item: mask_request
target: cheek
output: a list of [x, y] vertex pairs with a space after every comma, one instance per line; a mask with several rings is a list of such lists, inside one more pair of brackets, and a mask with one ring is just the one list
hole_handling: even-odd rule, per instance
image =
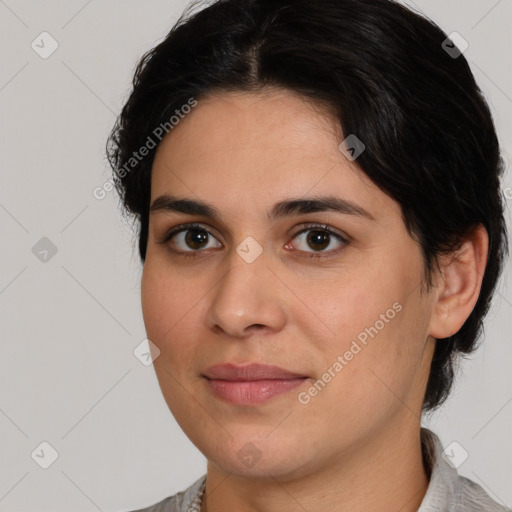
[[158, 271], [151, 262], [151, 258], [147, 257], [144, 267], [141, 282], [141, 298], [142, 312], [147, 335], [156, 344], [160, 347], [160, 339], [163, 331], [162, 320], [165, 316], [164, 313], [167, 308], [166, 304], [168, 299], [165, 286], [163, 286], [163, 280], [157, 280]]
[[191, 341], [191, 324], [195, 306], [200, 300], [202, 294], [185, 292], [190, 289], [177, 273], [147, 257], [144, 267], [141, 282], [141, 300], [143, 317], [147, 336], [158, 348], [160, 353], [153, 363], [155, 372], [164, 397], [172, 413], [180, 417], [190, 408], [190, 403], [187, 404], [188, 394], [183, 392], [183, 387], [187, 381], [187, 373], [190, 369], [192, 363], [197, 356], [196, 352], [197, 348]]
[[[372, 399], [380, 396], [379, 387], [388, 387], [406, 392], [420, 363], [425, 340], [428, 314], [421, 302], [418, 289], [411, 292], [414, 277], [388, 272], [368, 272], [339, 282], [339, 286], [333, 285], [328, 293], [312, 295], [318, 299], [310, 304], [320, 313], [322, 322], [317, 322], [315, 328], [304, 318], [300, 329], [309, 333], [310, 340], [315, 340], [315, 360], [323, 362], [324, 368], [318, 367], [318, 372], [327, 371], [342, 357], [342, 371], [338, 363], [339, 374], [344, 378], [336, 379], [339, 385], [344, 387], [349, 383], [356, 385], [360, 393]], [[379, 377], [384, 381], [379, 383]]]
[[[389, 327], [400, 314], [397, 310], [400, 306], [401, 299], [400, 286], [378, 282], [370, 273], [361, 273], [357, 275], [345, 276], [337, 281], [333, 281], [324, 291], [313, 291], [313, 295], [309, 294], [311, 308], [318, 312], [328, 339], [333, 349], [340, 350], [352, 340], [358, 339], [362, 342], [377, 330], [379, 334], [384, 331], [389, 330]], [[307, 324], [305, 320], [302, 327], [307, 330]]]
[[202, 328], [208, 297], [205, 290], [209, 290], [212, 285], [207, 285], [204, 278], [201, 274], [190, 277], [155, 258], [148, 258], [145, 263], [141, 283], [141, 297], [143, 317], [147, 336], [158, 348], [161, 356], [156, 359], [154, 363], [158, 378], [164, 388], [173, 388], [172, 392], [168, 389], [163, 395], [170, 396], [175, 395], [180, 388], [175, 388], [175, 382], [165, 373], [170, 372], [181, 382], [185, 382], [204, 355], [198, 342], [198, 331]]
[[190, 289], [177, 274], [147, 257], [144, 267], [141, 283], [141, 296], [142, 312], [147, 335], [161, 350], [165, 350], [170, 339], [177, 339], [174, 334], [195, 304], [199, 299], [199, 294], [190, 294]]

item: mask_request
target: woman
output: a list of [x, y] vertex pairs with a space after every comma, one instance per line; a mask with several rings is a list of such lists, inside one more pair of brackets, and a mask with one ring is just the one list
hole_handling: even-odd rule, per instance
[[164, 41], [144, 56], [136, 69], [133, 90], [109, 139], [109, 154], [117, 187], [126, 208], [139, 222], [139, 251], [143, 264], [142, 309], [157, 376], [165, 400], [182, 429], [208, 460], [206, 475], [179, 493], [143, 510], [148, 511], [355, 511], [506, 510], [475, 483], [458, 475], [435, 434], [421, 426], [421, 414], [441, 405], [451, 389], [455, 356], [473, 351], [508, 249], [499, 180], [504, 169], [491, 114], [460, 50], [434, 23], [388, 0], [227, 0], [216, 2], [196, 14], [182, 17]]

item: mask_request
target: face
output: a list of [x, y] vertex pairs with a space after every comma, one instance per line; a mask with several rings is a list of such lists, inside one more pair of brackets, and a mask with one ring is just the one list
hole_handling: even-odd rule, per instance
[[[355, 452], [394, 427], [418, 420], [433, 350], [429, 327], [434, 297], [422, 292], [423, 262], [419, 245], [407, 233], [398, 204], [375, 186], [339, 148], [344, 137], [328, 113], [291, 92], [269, 89], [260, 94], [218, 92], [203, 99], [161, 142], [153, 164], [148, 245], [142, 280], [142, 306], [147, 335], [161, 352], [153, 363], [166, 403], [185, 433], [215, 467], [234, 474], [254, 476], [271, 474], [285, 479], [315, 471]], [[271, 365], [284, 371], [247, 365]]]

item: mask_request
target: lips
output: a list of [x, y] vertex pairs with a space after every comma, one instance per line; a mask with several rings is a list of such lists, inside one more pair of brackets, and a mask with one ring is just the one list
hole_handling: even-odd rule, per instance
[[210, 379], [217, 379], [233, 381], [250, 381], [274, 379], [285, 380], [300, 378], [306, 378], [306, 376], [301, 374], [291, 372], [276, 366], [255, 363], [250, 365], [239, 366], [232, 364], [221, 364], [210, 367], [204, 372], [204, 376]]
[[278, 395], [292, 390], [304, 382], [308, 377], [302, 374], [295, 373], [276, 366], [254, 363], [242, 366], [231, 364], [223, 364], [215, 365], [207, 369], [203, 375], [206, 379], [209, 388], [218, 399], [237, 405], [253, 405], [262, 403]]

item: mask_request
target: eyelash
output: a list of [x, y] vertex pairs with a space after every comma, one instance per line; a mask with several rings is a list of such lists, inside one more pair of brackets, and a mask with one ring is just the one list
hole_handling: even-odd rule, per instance
[[[323, 252], [323, 251], [314, 252], [310, 253], [306, 250], [307, 256], [302, 256], [302, 257], [313, 258], [317, 258], [317, 259], [325, 257], [321, 254], [337, 255], [345, 246], [349, 245], [350, 241], [348, 237], [344, 237], [330, 229], [328, 225], [322, 224], [306, 224], [303, 229], [294, 234], [292, 238], [293, 240], [304, 232], [313, 231], [319, 231], [334, 237], [340, 242], [342, 242], [343, 245], [337, 249]], [[193, 230], [203, 231], [215, 238], [213, 234], [200, 224], [194, 223], [190, 223], [177, 226], [168, 231], [164, 236], [163, 239], [157, 242], [159, 244], [166, 244], [176, 235], [184, 231]], [[169, 249], [174, 253], [180, 256], [189, 257], [196, 257], [197, 254], [204, 251], [200, 250], [180, 251], [181, 250]]]

